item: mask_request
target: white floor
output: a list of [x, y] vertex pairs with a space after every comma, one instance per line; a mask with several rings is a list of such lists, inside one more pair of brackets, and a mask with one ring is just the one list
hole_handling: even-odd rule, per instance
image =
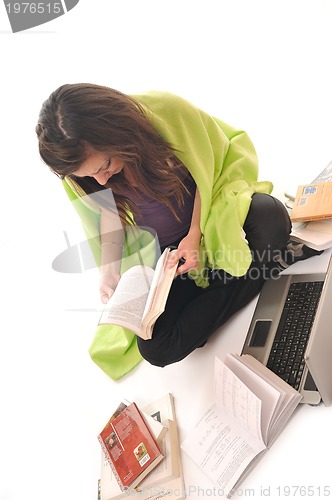
[[[108, 85], [125, 92], [137, 92], [147, 89], [164, 89], [180, 94], [224, 120], [246, 130], [255, 143], [260, 161], [260, 178], [273, 180], [277, 196], [313, 178], [332, 160], [331, 33], [332, 1], [281, 0], [191, 1], [157, 3], [145, 0], [114, 3], [102, 0], [97, 3], [82, 0], [75, 9], [52, 23], [25, 33], [11, 34], [5, 20], [5, 10], [0, 10], [1, 80], [1, 214], [2, 303], [0, 345], [1, 402], [0, 449], [0, 500], [67, 500], [71, 499], [90, 500], [96, 498], [100, 451], [96, 436], [121, 397], [143, 404], [167, 391], [174, 394], [181, 441], [200, 414], [212, 401], [213, 359], [240, 348], [254, 307], [252, 303], [215, 334], [204, 348], [196, 351], [184, 361], [164, 369], [155, 368], [144, 362], [119, 382], [112, 381], [89, 359], [88, 350], [99, 316], [98, 277], [96, 269], [80, 274], [60, 274], [51, 269], [52, 260], [66, 248], [65, 232], [72, 245], [84, 239], [78, 221], [57, 180], [39, 160], [34, 128], [42, 101], [61, 83], [87, 81]], [[332, 445], [331, 408], [302, 406], [268, 454], [242, 485], [235, 497], [309, 497], [314, 486], [315, 498], [332, 495], [330, 451]], [[213, 486], [187, 457], [182, 458], [189, 499], [213, 496]]]

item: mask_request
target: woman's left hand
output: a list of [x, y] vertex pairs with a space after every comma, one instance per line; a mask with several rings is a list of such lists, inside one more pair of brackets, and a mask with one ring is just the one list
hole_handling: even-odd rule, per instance
[[184, 263], [179, 265], [176, 274], [178, 275], [186, 273], [190, 270], [198, 268], [199, 254], [199, 248], [201, 233], [189, 232], [187, 236], [182, 239], [175, 251], [172, 251], [169, 261], [169, 267], [172, 267], [178, 263], [182, 258], [184, 261]]

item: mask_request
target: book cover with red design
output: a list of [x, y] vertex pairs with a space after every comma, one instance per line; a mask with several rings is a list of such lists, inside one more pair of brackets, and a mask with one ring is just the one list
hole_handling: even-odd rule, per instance
[[122, 410], [115, 418], [111, 418], [98, 436], [98, 438], [105, 455], [122, 490], [136, 487], [150, 471], [154, 469], [163, 458], [162, 454], [149, 428], [135, 403], [131, 403]]

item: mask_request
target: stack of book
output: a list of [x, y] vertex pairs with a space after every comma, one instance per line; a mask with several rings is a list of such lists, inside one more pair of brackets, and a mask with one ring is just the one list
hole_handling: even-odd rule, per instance
[[99, 482], [98, 495], [99, 500], [115, 500], [130, 497], [145, 500], [161, 499], [165, 497], [179, 500], [185, 498], [185, 491], [180, 456], [180, 452], [173, 396], [169, 393], [141, 409], [134, 403], [122, 401], [98, 436], [101, 447], [101, 474]]
[[330, 162], [324, 170], [309, 184], [305, 184], [298, 186], [297, 192], [294, 198], [293, 206], [290, 215], [293, 225], [291, 236], [293, 240], [303, 243], [317, 250], [323, 250], [332, 247], [332, 162]]

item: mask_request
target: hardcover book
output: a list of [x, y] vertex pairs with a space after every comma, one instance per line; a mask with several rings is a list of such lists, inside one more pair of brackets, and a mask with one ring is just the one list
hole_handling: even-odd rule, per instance
[[313, 184], [301, 185], [298, 187], [293, 207], [290, 216], [292, 221], [296, 222], [316, 220], [320, 220], [332, 217], [332, 182], [318, 182]]
[[98, 436], [98, 438], [105, 456], [122, 491], [127, 489], [136, 487], [164, 458], [144, 418], [135, 403], [131, 403], [122, 410], [115, 418], [111, 418]]
[[[293, 212], [292, 218], [294, 223], [292, 229], [291, 238], [296, 241], [301, 242], [319, 251], [332, 247], [332, 218], [317, 219], [308, 221], [307, 220], [298, 222], [294, 220], [297, 211]], [[314, 185], [318, 183], [332, 183], [332, 161], [325, 168], [310, 184]], [[303, 199], [301, 203], [305, 203]]]
[[160, 500], [164, 498], [168, 500], [180, 500], [185, 498], [185, 490], [181, 464], [179, 444], [176, 419], [173, 396], [170, 394], [165, 394], [164, 396], [141, 408], [143, 417], [150, 417], [154, 422], [164, 426], [168, 429], [166, 433], [160, 433], [159, 429], [152, 426], [150, 420], [148, 419], [149, 426], [160, 448], [164, 458], [139, 484], [136, 488], [122, 491], [107, 460], [102, 451], [101, 466], [101, 477], [99, 485], [100, 495], [100, 500], [120, 500], [124, 498], [137, 498], [137, 500]]

